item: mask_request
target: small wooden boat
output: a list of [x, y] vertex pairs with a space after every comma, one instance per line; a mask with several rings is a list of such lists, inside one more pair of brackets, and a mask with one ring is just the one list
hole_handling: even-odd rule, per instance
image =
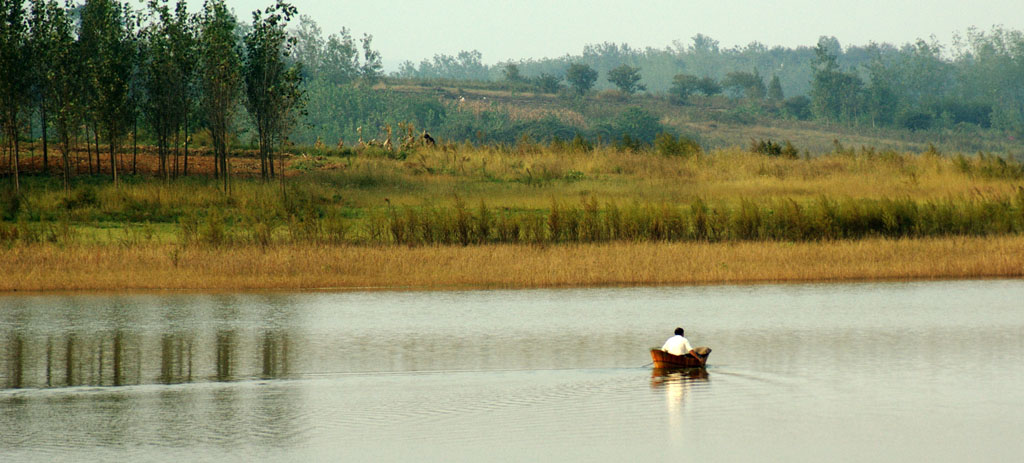
[[687, 354], [680, 356], [674, 355], [663, 351], [659, 349], [651, 349], [651, 354], [654, 366], [657, 369], [703, 368], [711, 351], [709, 347], [697, 347]]

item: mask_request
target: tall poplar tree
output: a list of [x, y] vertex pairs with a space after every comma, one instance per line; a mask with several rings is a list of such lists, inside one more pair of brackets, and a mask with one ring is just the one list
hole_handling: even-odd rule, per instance
[[224, 0], [206, 0], [200, 20], [198, 41], [199, 63], [199, 76], [201, 91], [201, 106], [209, 127], [213, 144], [215, 160], [215, 173], [222, 178], [225, 194], [229, 189], [228, 137], [232, 129], [234, 116], [241, 88], [241, 56], [236, 35], [237, 20], [227, 7]]
[[165, 0], [151, 0], [147, 5], [147, 12], [150, 16], [150, 23], [143, 29], [142, 40], [144, 53], [141, 62], [141, 78], [145, 93], [143, 111], [146, 121], [156, 136], [157, 151], [159, 160], [159, 174], [167, 179], [171, 172], [168, 162], [172, 140], [182, 125], [185, 109], [181, 102], [185, 79], [179, 71], [173, 51], [173, 30], [177, 25]]
[[28, 57], [28, 32], [22, 0], [0, 0], [0, 124], [3, 128], [5, 145], [8, 155], [8, 162], [11, 167], [13, 186], [16, 194], [20, 194], [18, 141], [22, 114], [28, 102], [29, 74], [25, 64]]
[[65, 193], [70, 194], [71, 161], [71, 139], [76, 133], [82, 117], [83, 99], [82, 59], [73, 35], [73, 26], [69, 8], [58, 7], [54, 2], [47, 2], [52, 22], [49, 28], [50, 54], [51, 62], [46, 74], [48, 95], [44, 101], [44, 106], [53, 121], [61, 151], [61, 167]]
[[42, 133], [43, 163], [43, 171], [47, 171], [49, 166], [48, 145], [48, 133], [52, 95], [52, 81], [56, 77], [59, 39], [62, 18], [66, 15], [64, 11], [54, 0], [31, 0], [31, 7], [29, 44], [31, 62], [29, 66], [31, 75], [31, 84], [33, 91], [34, 101], [38, 106], [39, 120]]
[[301, 64], [289, 62], [296, 40], [286, 32], [287, 23], [298, 12], [294, 6], [279, 0], [264, 12], [257, 10], [253, 13], [252, 29], [245, 36], [246, 51], [243, 72], [246, 85], [246, 105], [256, 127], [259, 141], [262, 179], [267, 179], [274, 176], [273, 155], [275, 146], [284, 140], [288, 131], [294, 123], [303, 100]]
[[115, 154], [120, 140], [125, 134], [134, 112], [130, 109], [129, 88], [135, 60], [135, 45], [133, 41], [132, 22], [134, 18], [129, 6], [110, 0], [88, 0], [81, 12], [80, 40], [85, 44], [89, 62], [87, 67], [89, 84], [93, 90], [90, 110], [94, 119], [108, 142], [111, 166], [111, 173], [114, 183], [118, 183], [117, 163]]
[[197, 18], [188, 12], [187, 4], [184, 0], [180, 0], [176, 3], [170, 37], [171, 41], [171, 50], [176, 71], [181, 79], [175, 93], [182, 112], [182, 125], [184, 152], [184, 165], [183, 174], [188, 175], [189, 145], [189, 135], [191, 131], [191, 123], [195, 108], [197, 88], [198, 30]]

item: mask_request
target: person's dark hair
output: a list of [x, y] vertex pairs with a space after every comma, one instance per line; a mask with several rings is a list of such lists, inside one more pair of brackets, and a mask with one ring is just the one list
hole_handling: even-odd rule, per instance
[[684, 329], [680, 327], [677, 327], [674, 332], [675, 335], [683, 336], [684, 334]]

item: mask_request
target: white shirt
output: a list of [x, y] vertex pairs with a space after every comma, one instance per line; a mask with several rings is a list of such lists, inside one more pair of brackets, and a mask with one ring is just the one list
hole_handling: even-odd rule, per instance
[[684, 336], [676, 335], [667, 340], [664, 344], [661, 350], [674, 355], [683, 355], [688, 353], [692, 348], [688, 340]]

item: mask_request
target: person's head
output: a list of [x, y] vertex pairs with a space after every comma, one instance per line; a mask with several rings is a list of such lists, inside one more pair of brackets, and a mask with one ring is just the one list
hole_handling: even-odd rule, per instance
[[684, 329], [680, 327], [677, 327], [674, 332], [674, 334], [680, 336], [684, 336]]

